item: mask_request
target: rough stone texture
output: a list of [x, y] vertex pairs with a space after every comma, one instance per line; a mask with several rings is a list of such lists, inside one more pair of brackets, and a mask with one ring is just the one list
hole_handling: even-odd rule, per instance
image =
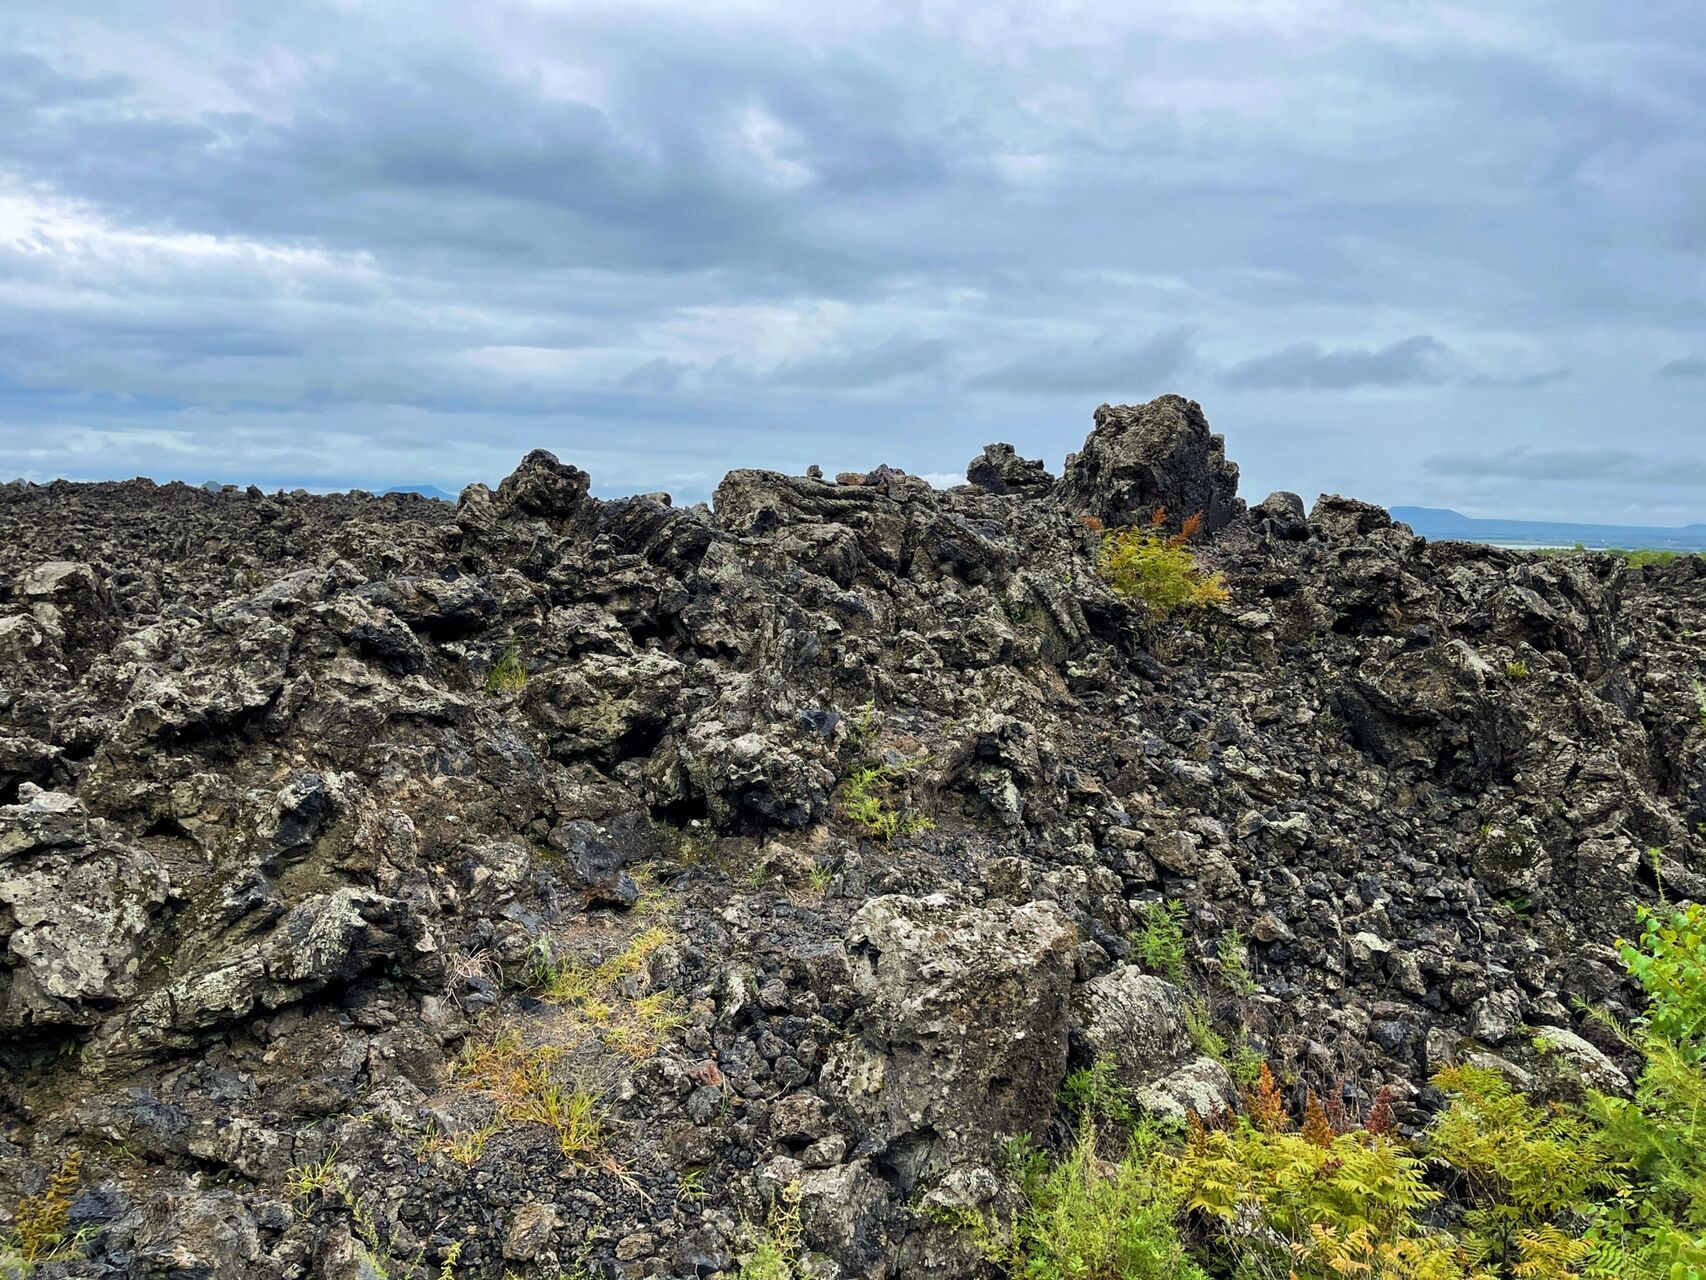
[[1096, 517], [1111, 526], [1147, 521], [1157, 508], [1166, 508], [1175, 528], [1180, 520], [1200, 512], [1207, 530], [1219, 529], [1243, 510], [1243, 504], [1237, 497], [1238, 468], [1225, 457], [1223, 437], [1212, 432], [1199, 404], [1170, 394], [1142, 406], [1100, 406], [1094, 413], [1094, 429], [1080, 452], [1070, 455], [1056, 493], [1071, 512]]
[[993, 494], [1025, 494], [1040, 496], [1052, 488], [1055, 482], [1042, 461], [1020, 458], [1010, 444], [998, 443], [986, 446], [982, 454], [968, 465], [966, 473], [968, 482]]
[[[1172, 985], [1136, 971], [1131, 938], [1156, 900], [1182, 903], [1187, 987], [1221, 1037], [1267, 1056], [1279, 1077], [1364, 1110], [1390, 1084], [1406, 1125], [1427, 1120], [1426, 1073], [1449, 1059], [1493, 1062], [1531, 1084], [1620, 1088], [1632, 1064], [1576, 997], [1630, 1019], [1637, 998], [1612, 947], [1638, 903], [1706, 892], [1706, 737], [1693, 694], [1706, 654], [1706, 569], [1694, 558], [1637, 570], [1605, 554], [1552, 557], [1417, 538], [1375, 506], [1278, 494], [1241, 514], [1231, 467], [1189, 401], [1107, 411], [1057, 486], [997, 446], [951, 491], [880, 465], [837, 482], [734, 471], [709, 506], [592, 498], [586, 474], [542, 452], [457, 502], [124, 484], [0, 485], [0, 1218], [78, 1145], [87, 1169], [74, 1223], [94, 1232], [79, 1275], [433, 1278], [459, 1242], [458, 1276], [725, 1277], [779, 1197], [797, 1197], [808, 1276], [962, 1278], [986, 1274], [941, 1217], [1010, 1202], [998, 1135], [1069, 1140], [1055, 1100], [1066, 1072], [1108, 1052], [1140, 1104], [1172, 1116], [1229, 1102], [1227, 1071], [1189, 1044]], [[1132, 520], [1157, 505], [1219, 525], [1193, 546], [1230, 584], [1227, 607], [1159, 623], [1100, 583], [1088, 515]], [[570, 1159], [544, 1125], [514, 1122], [458, 1061], [506, 1031], [547, 1058], [553, 1083], [595, 1096], [607, 1137], [595, 1158]], [[884, 844], [846, 815], [846, 781], [876, 768], [884, 801], [935, 824]], [[330, 1160], [346, 1192], [287, 1201], [292, 1172]], [[1237, 928], [1253, 992], [1231, 991], [1216, 957]], [[520, 690], [487, 682], [511, 651], [527, 672]], [[617, 1034], [643, 1008], [659, 1016], [654, 1039]]]

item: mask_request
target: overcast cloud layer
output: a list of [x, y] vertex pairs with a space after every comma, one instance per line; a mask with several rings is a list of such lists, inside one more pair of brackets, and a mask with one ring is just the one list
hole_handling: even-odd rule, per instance
[[1455, 507], [1471, 514], [1675, 523], [1706, 519], [1706, 14], [1698, 0], [1600, 4], [1177, 0], [1128, 5], [951, 0], [947, 3], [517, 3], [8, 0], [0, 21], [0, 476], [222, 480], [319, 487], [494, 481], [539, 445], [589, 469], [600, 493], [661, 489], [699, 499], [730, 466], [866, 468], [884, 460], [922, 474], [957, 475], [983, 443], [1002, 438], [1057, 468], [1099, 404], [1179, 391], [1201, 401], [1256, 497], [1274, 487]]

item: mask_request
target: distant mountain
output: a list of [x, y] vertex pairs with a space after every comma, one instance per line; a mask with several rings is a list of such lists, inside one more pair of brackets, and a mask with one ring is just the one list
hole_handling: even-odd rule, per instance
[[460, 495], [445, 490], [436, 486], [425, 484], [416, 484], [395, 487], [385, 490], [385, 494], [413, 493], [432, 499], [453, 502], [458, 501]]
[[1696, 523], [1681, 527], [1659, 527], [1477, 518], [1465, 516], [1451, 509], [1399, 506], [1390, 509], [1392, 517], [1409, 525], [1416, 533], [1430, 538], [1475, 541], [1501, 545], [1573, 546], [1579, 544], [1588, 548], [1649, 549], [1693, 552], [1706, 550], [1706, 523]]

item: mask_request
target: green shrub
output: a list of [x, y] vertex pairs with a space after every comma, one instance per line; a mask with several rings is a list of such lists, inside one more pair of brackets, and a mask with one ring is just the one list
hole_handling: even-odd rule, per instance
[[1244, 940], [1238, 928], [1231, 928], [1222, 934], [1217, 944], [1217, 957], [1221, 965], [1220, 976], [1223, 985], [1233, 994], [1245, 998], [1257, 995], [1258, 988], [1246, 965]]
[[1530, 675], [1530, 669], [1526, 660], [1514, 660], [1505, 662], [1504, 673], [1507, 679], [1513, 681], [1520, 681], [1528, 679]]
[[1692, 904], [1685, 908], [1663, 911], [1638, 908], [1639, 937], [1637, 942], [1619, 941], [1619, 952], [1627, 968], [1642, 986], [1648, 1000], [1647, 1025], [1652, 1034], [1695, 1063], [1706, 1060], [1706, 909]]
[[[1435, 1082], [1451, 1096], [1451, 1105], [1429, 1132], [1429, 1150], [1467, 1181], [1466, 1244], [1472, 1258], [1505, 1266], [1534, 1265], [1545, 1256], [1559, 1269], [1545, 1273], [1562, 1276], [1589, 1251], [1579, 1239], [1586, 1220], [1574, 1216], [1594, 1195], [1616, 1189], [1618, 1182], [1593, 1126], [1583, 1115], [1561, 1107], [1544, 1107], [1530, 1100], [1495, 1072], [1461, 1065], [1440, 1072]], [[1559, 1246], [1560, 1219], [1566, 1220], [1577, 1243], [1568, 1247]]]
[[[1015, 1174], [1028, 1205], [992, 1254], [1025, 1280], [1124, 1280], [1132, 1276], [1255, 1280], [1706, 1280], [1706, 906], [1690, 905], [1640, 913], [1638, 937], [1620, 945], [1625, 963], [1648, 997], [1646, 1013], [1628, 1040], [1644, 1062], [1632, 1099], [1591, 1092], [1581, 1106], [1536, 1101], [1493, 1072], [1468, 1066], [1447, 1068], [1435, 1078], [1451, 1102], [1427, 1132], [1421, 1153], [1396, 1134], [1385, 1089], [1362, 1130], [1347, 1131], [1310, 1092], [1304, 1127], [1296, 1131], [1273, 1075], [1259, 1061], [1245, 1097], [1246, 1115], [1212, 1127], [1194, 1118], [1183, 1141], [1141, 1123], [1118, 1161], [1099, 1159], [1100, 1125], [1121, 1132], [1134, 1112], [1105, 1062], [1069, 1077], [1061, 1098], [1078, 1116], [1076, 1140], [1056, 1164], [1026, 1149]], [[1177, 914], [1158, 903], [1144, 929], [1161, 969], [1168, 966], [1167, 927]], [[1226, 1049], [1196, 1001], [1187, 1016], [1199, 1044]], [[1425, 1159], [1441, 1176], [1424, 1180]]]
[[785, 1187], [771, 1210], [766, 1224], [762, 1227], [747, 1226], [745, 1230], [746, 1248], [739, 1258], [738, 1280], [793, 1280], [798, 1274], [797, 1262], [800, 1244], [799, 1187], [796, 1182]]
[[1114, 1062], [1104, 1054], [1091, 1067], [1077, 1069], [1069, 1073], [1059, 1092], [1058, 1099], [1067, 1110], [1092, 1122], [1109, 1121], [1130, 1124], [1136, 1119], [1127, 1091], [1113, 1078]]
[[1458, 1264], [1456, 1242], [1421, 1226], [1418, 1213], [1439, 1199], [1441, 1193], [1425, 1185], [1423, 1161], [1396, 1138], [1359, 1131], [1318, 1139], [1285, 1130], [1265, 1131], [1241, 1117], [1228, 1129], [1195, 1128], [1174, 1170], [1186, 1206], [1212, 1224], [1207, 1250], [1239, 1276], [1295, 1276], [1299, 1280], [1335, 1280], [1346, 1275], [1455, 1279], [1468, 1273]]
[[1022, 1159], [1019, 1179], [1028, 1205], [1013, 1224], [1007, 1247], [992, 1250], [1013, 1276], [1033, 1280], [1207, 1280], [1207, 1275], [1188, 1257], [1176, 1223], [1182, 1203], [1159, 1130], [1137, 1126], [1118, 1162], [1103, 1162], [1097, 1154], [1098, 1132], [1094, 1122], [1086, 1122], [1065, 1158], [1051, 1169], [1038, 1159]]
[[14, 1211], [12, 1230], [0, 1236], [0, 1276], [26, 1276], [40, 1264], [81, 1257], [86, 1240], [84, 1234], [69, 1230], [70, 1214], [81, 1178], [82, 1152], [72, 1149], [39, 1193], [21, 1198]]
[[894, 839], [931, 830], [935, 823], [910, 806], [906, 790], [912, 769], [928, 760], [928, 753], [897, 767], [881, 757], [880, 745], [882, 725], [874, 703], [867, 702], [848, 718], [848, 743], [853, 749], [854, 763], [840, 784], [839, 814], [859, 825], [868, 837], [885, 843]]
[[898, 795], [901, 772], [891, 765], [881, 763], [855, 767], [842, 785], [841, 815], [859, 824], [872, 839], [884, 842], [903, 836], [921, 833], [933, 829], [934, 822], [903, 805]]
[[1178, 535], [1167, 536], [1159, 531], [1159, 521], [1147, 528], [1128, 526], [1104, 531], [1098, 558], [1098, 572], [1116, 596], [1141, 602], [1155, 618], [1165, 618], [1182, 608], [1200, 609], [1227, 602], [1231, 596], [1221, 573], [1205, 569], [1187, 543], [1201, 520], [1193, 516]]
[[1186, 948], [1183, 925], [1186, 910], [1184, 902], [1174, 900], [1160, 900], [1144, 907], [1143, 924], [1131, 937], [1138, 961], [1149, 972], [1180, 983], [1185, 977]]
[[1211, 1010], [1206, 1002], [1201, 1000], [1186, 1001], [1183, 1012], [1185, 1027], [1193, 1043], [1199, 1052], [1225, 1065], [1230, 1065], [1226, 1040], [1213, 1026]]

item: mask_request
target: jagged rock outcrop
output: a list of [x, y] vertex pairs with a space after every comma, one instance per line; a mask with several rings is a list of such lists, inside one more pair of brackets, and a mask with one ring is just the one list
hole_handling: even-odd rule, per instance
[[[0, 1220], [76, 1146], [87, 1159], [71, 1225], [88, 1229], [84, 1276], [436, 1276], [454, 1253], [458, 1277], [728, 1277], [763, 1223], [797, 1221], [802, 1273], [820, 1278], [983, 1277], [987, 1267], [946, 1222], [1013, 1203], [999, 1155], [1004, 1138], [1067, 1139], [1056, 1098], [1067, 1072], [1104, 1058], [1141, 1107], [1167, 1116], [1237, 1105], [1228, 1065], [1264, 1057], [1281, 1079], [1363, 1108], [1386, 1086], [1404, 1126], [1427, 1121], [1431, 1068], [1459, 1055], [1625, 1088], [1626, 1050], [1577, 1000], [1629, 1017], [1634, 996], [1613, 947], [1638, 902], [1705, 892], [1706, 740], [1695, 685], [1706, 659], [1706, 570], [1693, 558], [1637, 570], [1609, 555], [1546, 556], [1417, 538], [1375, 506], [1278, 492], [1246, 512], [1222, 446], [1195, 403], [1105, 407], [1061, 477], [992, 444], [949, 491], [884, 465], [838, 479], [733, 471], [706, 508], [651, 494], [603, 502], [583, 471], [537, 450], [495, 489], [471, 485], [458, 502], [123, 484], [0, 487]], [[1205, 515], [1196, 552], [1230, 587], [1227, 605], [1161, 622], [1098, 577], [1099, 535], [1081, 519], [1140, 520]], [[1141, 940], [1160, 901], [1175, 903], [1182, 965], [1145, 973]]]
[[1207, 530], [1218, 530], [1243, 509], [1237, 496], [1238, 470], [1225, 456], [1223, 438], [1212, 432], [1199, 404], [1171, 394], [1141, 406], [1101, 406], [1095, 412], [1095, 427], [1082, 450], [1070, 456], [1056, 491], [1060, 501], [1075, 513], [1096, 517], [1109, 526], [1147, 521], [1158, 508], [1166, 508], [1174, 523], [1199, 513]]

